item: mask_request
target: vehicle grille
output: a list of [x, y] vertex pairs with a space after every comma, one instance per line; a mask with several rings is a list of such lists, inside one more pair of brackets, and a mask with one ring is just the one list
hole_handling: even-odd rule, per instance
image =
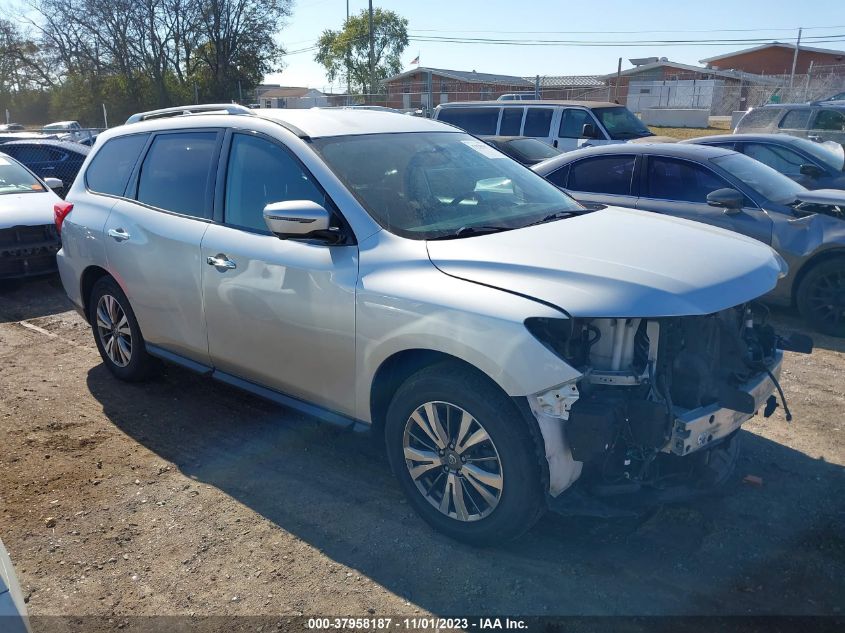
[[50, 273], [56, 270], [56, 262], [55, 255], [61, 245], [59, 237], [53, 224], [32, 226], [19, 226], [0, 230], [0, 278], [17, 278]]

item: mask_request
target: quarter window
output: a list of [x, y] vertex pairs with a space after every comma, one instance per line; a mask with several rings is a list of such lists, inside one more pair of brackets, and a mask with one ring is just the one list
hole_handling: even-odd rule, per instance
[[710, 170], [691, 162], [658, 157], [650, 157], [648, 171], [649, 197], [658, 199], [682, 201], [700, 203], [706, 203], [708, 194], [718, 189], [730, 187], [731, 186]]
[[629, 195], [634, 168], [635, 156], [605, 156], [581, 160], [571, 165], [567, 188], [574, 191], [621, 195]]
[[552, 118], [554, 111], [552, 108], [528, 108], [526, 113], [523, 136], [532, 137], [549, 137]]
[[264, 139], [237, 133], [233, 138], [229, 157], [225, 201], [225, 222], [230, 225], [266, 232], [267, 228], [263, 218], [263, 209], [269, 203], [293, 200], [310, 200], [325, 206], [325, 196], [294, 158], [283, 148]]
[[160, 135], [155, 138], [141, 168], [137, 196], [137, 201], [165, 210], [201, 218], [210, 218], [210, 206], [208, 198], [212, 161], [217, 141], [217, 132], [181, 132]]
[[119, 196], [123, 195], [131, 173], [139, 156], [149, 137], [149, 134], [135, 134], [120, 137], [109, 140], [99, 149], [86, 170], [85, 181], [88, 189], [95, 192]]

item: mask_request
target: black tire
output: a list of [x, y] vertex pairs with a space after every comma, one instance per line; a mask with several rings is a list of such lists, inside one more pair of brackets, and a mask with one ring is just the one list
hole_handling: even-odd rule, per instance
[[[525, 533], [539, 519], [546, 507], [539, 458], [530, 430], [513, 401], [493, 383], [481, 374], [453, 362], [444, 362], [422, 369], [404, 382], [396, 392], [388, 409], [385, 430], [387, 453], [391, 467], [411, 505], [432, 527], [454, 539], [474, 545], [485, 545], [514, 539]], [[477, 464], [460, 466], [453, 479], [461, 489], [462, 502], [478, 517], [473, 520], [459, 520], [441, 512], [429, 499], [436, 499], [437, 491], [426, 497], [412, 478], [408, 464], [416, 463], [405, 458], [406, 428], [420, 430], [411, 423], [411, 415], [427, 402], [448, 408], [450, 404], [469, 413], [488, 435], [498, 460], [490, 467], [490, 457], [481, 457], [478, 461], [488, 460], [484, 467], [501, 472], [501, 485], [498, 501], [485, 515], [478, 509], [485, 507], [484, 499], [478, 495], [478, 486], [472, 483], [467, 471], [474, 467], [478, 473]], [[478, 460], [472, 452], [476, 450], [491, 450], [489, 445], [477, 444], [462, 454]], [[443, 427], [456, 431], [459, 425], [455, 417], [447, 415]], [[425, 477], [440, 476], [447, 457]], [[452, 501], [447, 503], [447, 511], [453, 507], [457, 515], [456, 489], [452, 488]], [[463, 442], [468, 445], [471, 433], [467, 431]], [[445, 487], [439, 498], [440, 502], [447, 491]]]
[[716, 446], [706, 451], [701, 452], [697, 466], [698, 481], [701, 487], [706, 490], [716, 490], [725, 486], [733, 478], [741, 451], [741, 441], [740, 431], [736, 430], [733, 434]]
[[819, 263], [806, 274], [801, 282], [796, 295], [797, 306], [802, 316], [813, 329], [824, 334], [837, 337], [845, 337], [845, 258], [840, 257]]
[[[104, 276], [95, 283], [90, 296], [88, 312], [94, 338], [96, 344], [104, 363], [114, 376], [124, 381], [133, 382], [144, 380], [149, 376], [154, 366], [154, 360], [146, 351], [143, 337], [128, 299], [120, 287], [112, 277]], [[125, 365], [121, 365], [114, 361], [106, 350], [106, 344], [100, 330], [97, 311], [101, 300], [106, 297], [111, 297], [117, 302], [121, 310], [125, 314], [129, 328], [131, 345], [128, 360]]]

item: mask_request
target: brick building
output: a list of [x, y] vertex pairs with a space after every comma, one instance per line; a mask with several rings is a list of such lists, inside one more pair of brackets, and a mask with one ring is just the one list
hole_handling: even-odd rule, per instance
[[441, 103], [459, 101], [469, 101], [495, 99], [503, 94], [525, 92], [534, 93], [534, 82], [521, 77], [472, 71], [466, 71], [420, 67], [396, 75], [385, 80], [386, 98], [385, 105], [399, 109], [426, 107], [435, 107]]
[[[791, 73], [795, 49], [795, 44], [775, 42], [703, 59], [699, 61], [711, 69], [734, 70], [763, 75], [785, 75]], [[811, 47], [801, 45], [799, 49], [795, 72], [800, 75], [808, 73], [812, 62], [813, 68], [820, 67], [842, 65], [845, 69], [845, 51]]]

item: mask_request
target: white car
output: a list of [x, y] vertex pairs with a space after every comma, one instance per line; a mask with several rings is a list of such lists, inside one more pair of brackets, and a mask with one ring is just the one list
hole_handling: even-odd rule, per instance
[[63, 187], [62, 180], [55, 178], [41, 179], [23, 165], [6, 154], [0, 153], [0, 279], [16, 279], [52, 273], [56, 270], [56, 254], [61, 246], [54, 220], [54, 205], [63, 201], [51, 190]]
[[28, 621], [24, 597], [15, 574], [11, 561], [1, 539], [0, 542], [0, 629], [5, 633], [31, 633]]
[[42, 132], [49, 134], [56, 134], [62, 140], [67, 140], [77, 142], [81, 142], [90, 139], [92, 135], [89, 130], [82, 128], [78, 121], [61, 121], [48, 124], [43, 127]]

